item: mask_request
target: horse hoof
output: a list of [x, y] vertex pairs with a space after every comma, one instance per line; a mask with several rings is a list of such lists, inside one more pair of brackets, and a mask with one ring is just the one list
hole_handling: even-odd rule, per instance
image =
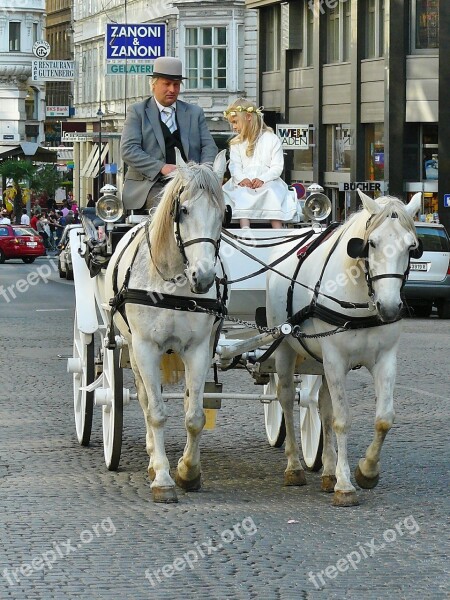
[[178, 486], [187, 492], [192, 492], [197, 491], [201, 489], [201, 473], [198, 474], [198, 476], [191, 480], [186, 480], [181, 477], [177, 471], [175, 475], [175, 481]]
[[372, 478], [365, 476], [358, 465], [355, 470], [355, 478], [356, 482], [360, 488], [365, 489], [372, 489], [378, 485], [379, 481], [379, 474]]
[[336, 484], [337, 481], [335, 476], [333, 475], [323, 475], [322, 478], [321, 486], [321, 490], [325, 492], [330, 493], [334, 492], [334, 488]]
[[151, 481], [153, 481], [155, 479], [156, 475], [155, 471], [153, 467], [149, 467], [148, 470], [148, 475]]
[[155, 486], [151, 488], [152, 494], [152, 498], [155, 503], [177, 503], [178, 500], [174, 486], [160, 487]]
[[285, 471], [284, 478], [284, 486], [301, 486], [307, 484], [306, 478], [304, 470], [300, 469], [292, 470]]
[[356, 492], [352, 491], [345, 492], [341, 491], [335, 491], [333, 499], [333, 506], [342, 507], [348, 507], [360, 505], [357, 497]]

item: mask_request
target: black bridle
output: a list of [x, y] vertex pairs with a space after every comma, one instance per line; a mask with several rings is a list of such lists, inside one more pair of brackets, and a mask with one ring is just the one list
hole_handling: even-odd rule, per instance
[[215, 249], [215, 262], [219, 254], [221, 237], [219, 236], [217, 240], [204, 237], [196, 238], [186, 241], [182, 239], [180, 227], [180, 222], [183, 212], [183, 208], [181, 204], [181, 196], [185, 188], [181, 188], [178, 193], [174, 201], [171, 213], [174, 221], [175, 229], [175, 236], [176, 242], [182, 256], [185, 267], [187, 267], [189, 263], [185, 250], [185, 248], [191, 245], [199, 243], [211, 243]]

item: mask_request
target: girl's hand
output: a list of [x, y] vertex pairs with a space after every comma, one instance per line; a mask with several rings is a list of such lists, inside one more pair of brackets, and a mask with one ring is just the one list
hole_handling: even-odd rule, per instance
[[238, 184], [241, 187], [245, 187], [252, 188], [253, 186], [253, 185], [252, 181], [247, 178], [243, 180]]
[[257, 178], [256, 178], [252, 180], [252, 188], [255, 189], [262, 187], [264, 184], [265, 183], [261, 180]]

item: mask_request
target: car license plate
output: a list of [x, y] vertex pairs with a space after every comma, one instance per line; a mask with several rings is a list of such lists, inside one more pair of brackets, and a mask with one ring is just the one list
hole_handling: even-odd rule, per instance
[[27, 242], [27, 244], [26, 242], [27, 246], [31, 247], [35, 247], [37, 246], [37, 242]]
[[411, 263], [410, 266], [410, 270], [415, 271], [427, 271], [427, 263]]

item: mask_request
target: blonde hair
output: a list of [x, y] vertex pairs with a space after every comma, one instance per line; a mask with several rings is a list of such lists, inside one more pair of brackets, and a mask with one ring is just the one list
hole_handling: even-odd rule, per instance
[[250, 157], [253, 156], [256, 144], [258, 139], [262, 133], [268, 131], [272, 132], [273, 130], [265, 124], [263, 118], [262, 107], [258, 108], [251, 102], [245, 99], [241, 98], [233, 102], [224, 112], [224, 116], [230, 121], [230, 117], [237, 117], [241, 126], [241, 132], [229, 141], [230, 144], [237, 144], [246, 141], [249, 143], [245, 154]]

